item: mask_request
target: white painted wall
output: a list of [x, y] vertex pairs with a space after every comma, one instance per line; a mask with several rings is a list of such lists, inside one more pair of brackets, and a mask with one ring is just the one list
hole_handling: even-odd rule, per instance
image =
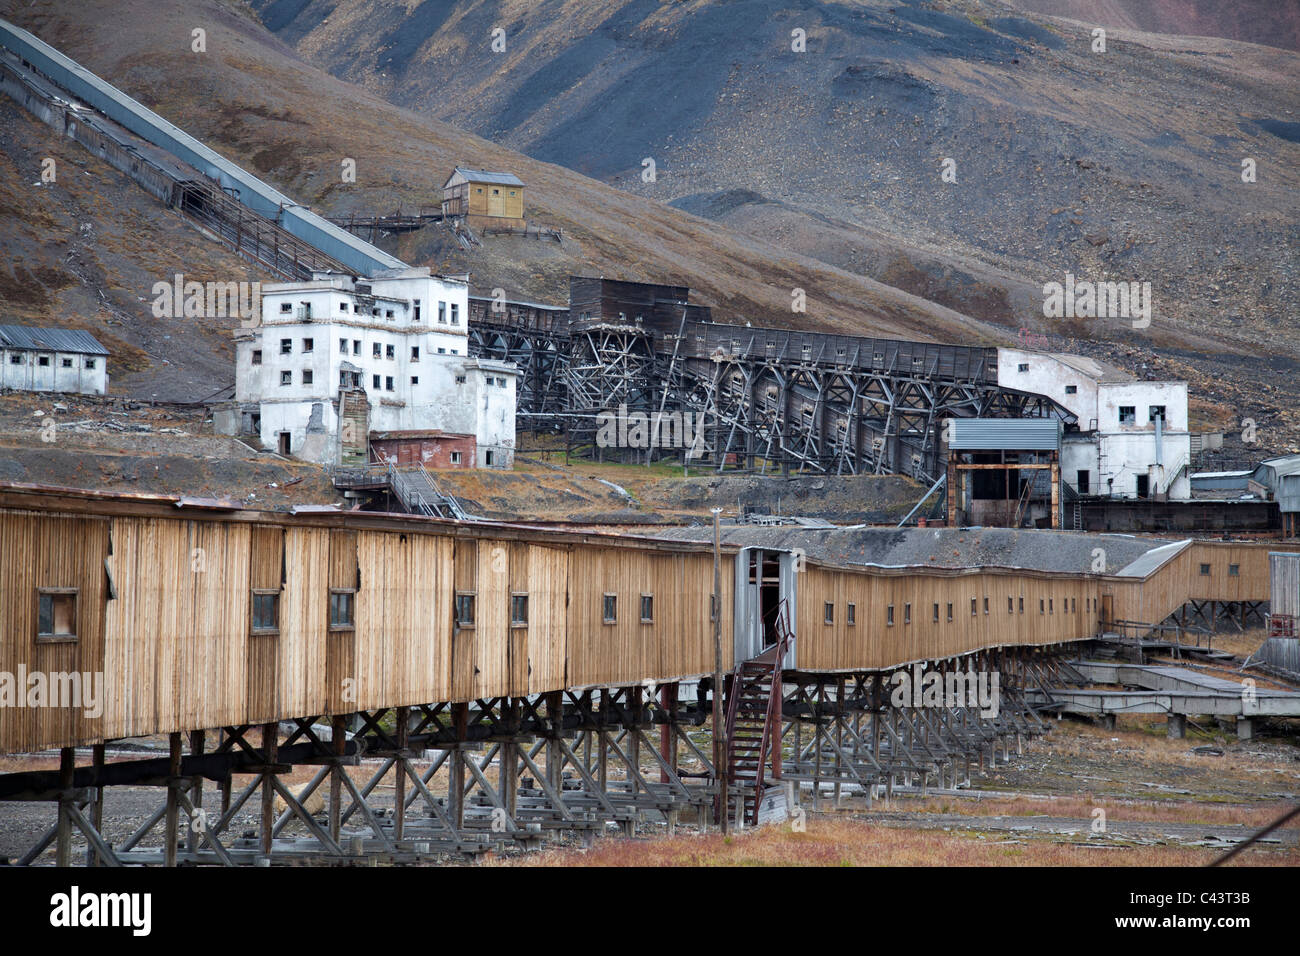
[[[1047, 353], [1029, 350], [998, 348], [998, 383], [1003, 386], [1050, 397], [1078, 416], [1080, 430], [1089, 430], [1097, 418], [1098, 378], [1059, 360]], [[1067, 391], [1072, 387], [1076, 390], [1072, 393]]]
[[[343, 372], [357, 372], [369, 400], [371, 431], [442, 430], [476, 435], [484, 459], [487, 448], [502, 448], [507, 468], [513, 457], [516, 366], [494, 362], [490, 372], [468, 359], [468, 288], [465, 282], [431, 276], [426, 268], [370, 280], [330, 276], [307, 282], [262, 285], [261, 325], [237, 334], [236, 401], [261, 403], [261, 442], [276, 449], [281, 431], [291, 433], [291, 454], [317, 461], [334, 461], [338, 450], [337, 398]], [[495, 382], [490, 390], [483, 385], [488, 374]]]
[[103, 395], [107, 385], [107, 360], [106, 356], [52, 351], [33, 351], [14, 349], [0, 349], [0, 387], [24, 390]]

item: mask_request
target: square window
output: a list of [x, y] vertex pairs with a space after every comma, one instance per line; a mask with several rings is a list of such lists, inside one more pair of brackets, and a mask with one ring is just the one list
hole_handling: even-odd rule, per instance
[[96, 359], [85, 359], [85, 369], [92, 370], [96, 368]]
[[252, 595], [252, 632], [257, 633], [273, 633], [279, 631], [279, 590], [253, 590]]
[[251, 364], [256, 365], [262, 365], [262, 350], [259, 349], [252, 352]]
[[1029, 367], [1028, 363], [1018, 363], [1018, 372], [1024, 373], [1029, 371]]
[[458, 627], [473, 627], [475, 623], [475, 592], [457, 592], [455, 596], [455, 604], [454, 608], [455, 622]]
[[451, 464], [456, 465], [461, 464], [462, 458], [461, 452], [457, 451], [450, 452], [450, 458]]
[[38, 626], [36, 639], [38, 643], [73, 642], [77, 641], [76, 610], [78, 591], [72, 588], [40, 588], [37, 592], [37, 612]]
[[21, 355], [16, 353], [12, 353], [9, 358], [10, 364], [17, 365], [22, 364], [22, 359]]
[[283, 338], [280, 342], [280, 354], [292, 354], [292, 339], [288, 338]]
[[834, 623], [834, 606], [833, 602], [824, 602], [824, 623], [829, 625]]
[[312, 352], [314, 349], [314, 338], [304, 338], [302, 341], [302, 352]]
[[617, 617], [617, 597], [615, 594], [605, 593], [603, 597], [602, 607], [603, 623], [608, 624], [616, 623]]
[[1077, 394], [1077, 390], [1078, 390], [1076, 385], [1066, 385], [1065, 388], [1065, 394], [1070, 395]]
[[856, 604], [852, 602], [848, 602], [846, 610], [846, 624], [849, 626], [855, 626], [856, 622]]
[[1136, 406], [1119, 406], [1119, 424], [1132, 424], [1136, 422]]
[[438, 354], [446, 354], [446, 349], [442, 347], [439, 347], [437, 351], [438, 351]]
[[385, 317], [389, 319], [394, 319], [394, 310], [390, 309], [385, 309]]
[[292, 372], [288, 370], [280, 372], [280, 382], [281, 386], [287, 386], [291, 385], [292, 379]]
[[38, 365], [41, 367], [48, 367], [50, 364], [50, 357], [44, 355], [38, 357]]
[[348, 310], [348, 306], [346, 302], [340, 302], [340, 311], [346, 313]]
[[354, 628], [354, 607], [355, 591], [350, 589], [331, 589], [329, 596], [329, 626], [331, 630], [348, 630]]
[[1229, 576], [1239, 576], [1239, 564], [1230, 564], [1228, 570]]
[[314, 376], [313, 370], [303, 370], [302, 375], [302, 383], [305, 385], [313, 384]]
[[455, 384], [460, 385], [466, 384], [467, 379], [465, 375], [456, 375], [455, 378]]
[[498, 377], [496, 380], [497, 387], [501, 388], [505, 388], [508, 380], [504, 377]]
[[1155, 422], [1157, 418], [1167, 422], [1166, 410], [1166, 406], [1162, 405], [1149, 406], [1149, 422]]
[[410, 381], [411, 386], [418, 386], [419, 382], [418, 376], [411, 376]]
[[646, 594], [642, 594], [640, 598], [640, 619], [641, 623], [653, 623], [653, 606], [654, 600], [653, 595]]
[[511, 627], [526, 627], [528, 624], [528, 595], [525, 593], [512, 593], [511, 598]]
[[285, 314], [290, 313], [292, 308], [292, 304], [287, 302], [280, 303], [280, 313]]
[[62, 367], [71, 368], [73, 364], [72, 358], [65, 358], [61, 360]]
[[1200, 575], [1204, 576], [1208, 576], [1211, 572], [1211, 568], [1210, 564], [1202, 563], [1199, 567], [1199, 571]]

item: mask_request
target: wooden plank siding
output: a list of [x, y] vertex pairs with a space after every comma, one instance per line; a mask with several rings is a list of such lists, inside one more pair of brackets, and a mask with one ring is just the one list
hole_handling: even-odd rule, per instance
[[[1083, 639], [1097, 633], [1100, 584], [1096, 578], [1009, 570], [963, 571], [835, 568], [818, 566], [810, 561], [798, 576], [798, 668], [807, 671], [872, 670], [920, 660], [936, 660], [1001, 646], [1037, 646]], [[848, 624], [848, 603], [855, 605], [855, 623]], [[831, 623], [827, 623], [826, 604], [832, 604]], [[893, 625], [889, 623], [889, 607], [893, 606]]]
[[[710, 603], [714, 562], [709, 544], [516, 526], [354, 513], [288, 515], [182, 506], [171, 500], [0, 489], [0, 672], [102, 672], [105, 710], [99, 719], [65, 709], [0, 707], [0, 754], [128, 737], [416, 704], [672, 680], [709, 673], [714, 667]], [[1196, 542], [1144, 578], [1015, 570], [836, 566], [809, 559], [794, 577], [797, 601], [797, 668], [806, 671], [874, 670], [1001, 646], [1034, 646], [1078, 640], [1099, 630], [1099, 596], [1109, 593], [1117, 617], [1156, 622], [1188, 599], [1268, 600], [1267, 553], [1285, 545]], [[38, 643], [35, 630], [39, 588], [76, 588], [76, 642]], [[733, 667], [734, 548], [723, 548], [721, 619], [724, 669]], [[278, 627], [271, 633], [253, 633], [252, 594], [260, 588], [279, 596]], [[330, 589], [354, 591], [352, 626], [330, 627]], [[457, 628], [453, 611], [458, 590], [475, 595], [474, 625]], [[527, 622], [511, 623], [511, 595], [528, 595]], [[617, 597], [615, 620], [604, 620], [605, 594]], [[642, 621], [641, 596], [652, 596], [651, 621]]]

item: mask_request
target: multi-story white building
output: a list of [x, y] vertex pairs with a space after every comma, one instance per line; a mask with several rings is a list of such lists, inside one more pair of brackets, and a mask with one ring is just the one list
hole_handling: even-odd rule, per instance
[[21, 390], [105, 395], [108, 378], [106, 365], [109, 352], [89, 333], [81, 330], [13, 325], [0, 325], [0, 387]]
[[1007, 348], [999, 349], [999, 385], [1049, 396], [1078, 416], [1079, 432], [1065, 434], [1061, 454], [1061, 479], [1081, 495], [1125, 497], [1156, 497], [1182, 501], [1192, 497], [1189, 476], [1191, 445], [1188, 418], [1188, 390], [1185, 381], [1144, 381], [1106, 363], [1083, 356]]
[[516, 368], [513, 364], [475, 360], [468, 356], [468, 285], [466, 281], [431, 275], [428, 268], [395, 270], [364, 279], [323, 273], [308, 281], [262, 285], [259, 325], [237, 331], [235, 401], [244, 418], [241, 430], [257, 432], [264, 447], [319, 463], [341, 463], [347, 448], [364, 448], [368, 436], [376, 431], [392, 438], [407, 432], [441, 432], [474, 437], [475, 461], [456, 461], [464, 466], [491, 466], [507, 468], [513, 463]]

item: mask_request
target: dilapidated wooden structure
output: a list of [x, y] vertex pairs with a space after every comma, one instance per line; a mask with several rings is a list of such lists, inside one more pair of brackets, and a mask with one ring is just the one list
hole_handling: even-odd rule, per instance
[[[252, 862], [308, 841], [316, 854], [342, 858], [349, 819], [363, 827], [357, 846], [397, 858], [430, 846], [463, 850], [536, 838], [543, 827], [596, 833], [609, 825], [711, 810], [724, 772], [735, 785], [737, 813], [757, 822], [765, 785], [784, 778], [873, 788], [951, 778], [1043, 725], [1020, 697], [1026, 681], [1057, 665], [1051, 651], [1095, 636], [1107, 615], [1152, 619], [1173, 612], [1189, 594], [1267, 600], [1267, 547], [1186, 543], [1143, 576], [1058, 573], [1012, 568], [875, 567], [836, 562], [827, 556], [729, 543], [721, 547], [720, 602], [713, 599], [713, 548], [704, 542], [310, 508], [294, 514], [254, 512], [230, 503], [0, 486], [0, 754], [61, 748], [61, 771], [0, 775], [0, 799], [56, 799], [61, 817], [26, 862], [57, 841], [59, 861], [68, 862], [75, 828], [97, 862]], [[970, 701], [935, 709], [890, 701], [889, 675], [921, 663], [940, 674], [999, 673], [1002, 699], [991, 715]], [[145, 782], [166, 787], [167, 803], [153, 819], [168, 831], [160, 852], [136, 848], [145, 831], [114, 848], [95, 826], [106, 786]], [[731, 749], [721, 770], [687, 731], [707, 723], [717, 615], [733, 727], [767, 721], [759, 757]], [[104, 763], [107, 742], [168, 734], [170, 758]], [[227, 832], [245, 804], [261, 791], [261, 833], [242, 845]], [[4, 675], [46, 675], [46, 700], [3, 698]], [[297, 763], [321, 767], [312, 784], [296, 796], [277, 778]], [[369, 796], [393, 774], [394, 804], [381, 818]], [[348, 776], [364, 755], [384, 761], [366, 787]], [[305, 804], [328, 781], [329, 819], [317, 820]], [[203, 814], [203, 780], [221, 788], [221, 810]], [[93, 765], [77, 768], [74, 748], [93, 746]], [[188, 849], [176, 847], [181, 813], [190, 821]], [[428, 789], [435, 774], [447, 778], [445, 799]], [[795, 745], [783, 771], [776, 741]], [[233, 777], [253, 777], [236, 799]], [[416, 764], [430, 750], [440, 755], [430, 768]], [[1203, 560], [1222, 571], [1198, 575]]]

